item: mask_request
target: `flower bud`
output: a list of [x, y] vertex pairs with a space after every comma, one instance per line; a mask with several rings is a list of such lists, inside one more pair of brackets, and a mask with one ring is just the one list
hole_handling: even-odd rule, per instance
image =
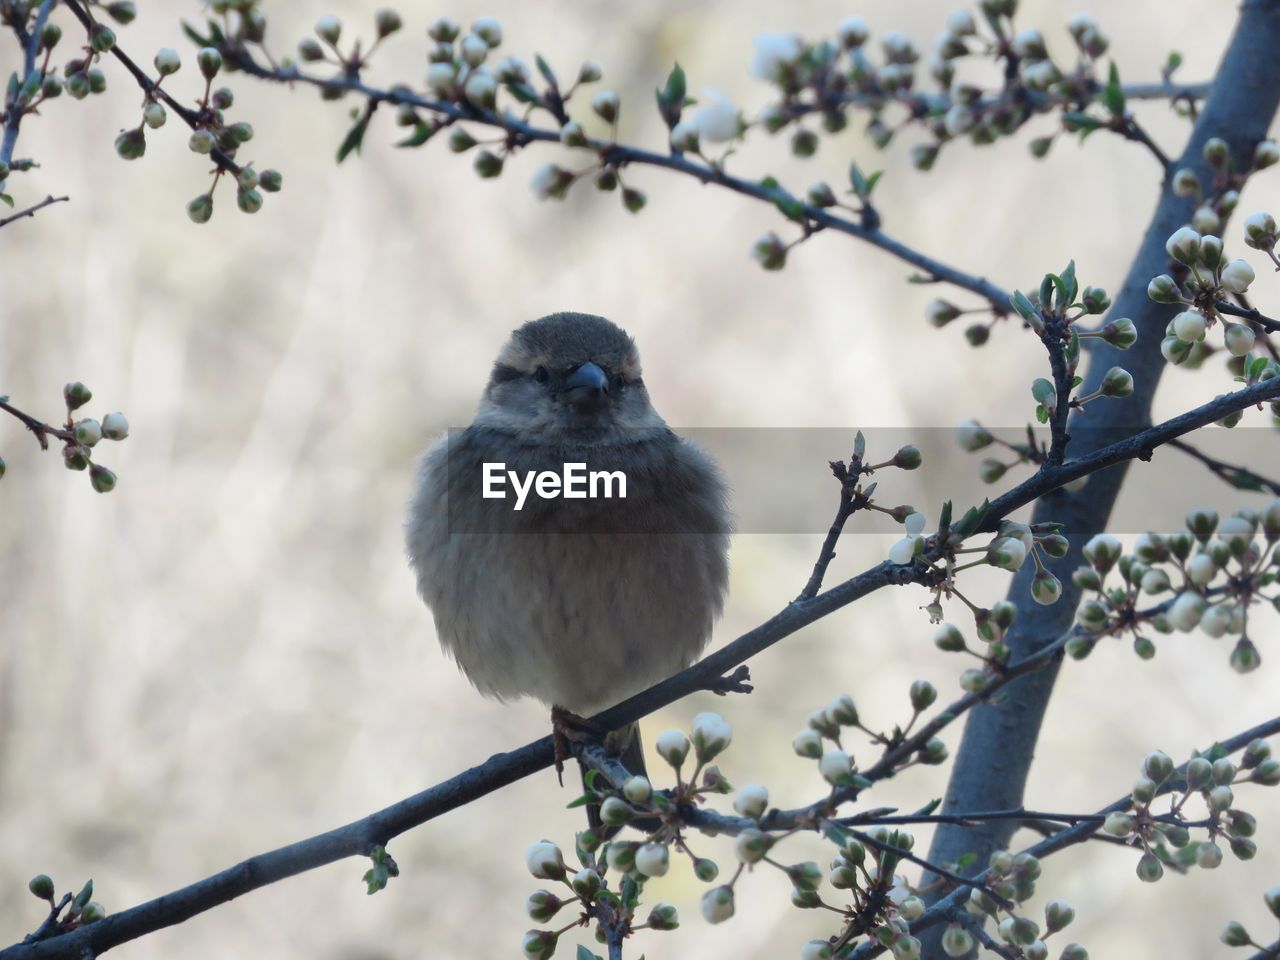
[[1230, 292], [1239, 294], [1245, 293], [1255, 278], [1255, 272], [1249, 263], [1242, 259], [1231, 260], [1222, 270], [1220, 277], [1222, 286]]
[[1038, 570], [1032, 579], [1031, 593], [1034, 600], [1038, 603], [1044, 605], [1052, 605], [1060, 599], [1062, 592], [1062, 585], [1060, 580], [1047, 570]]
[[1133, 377], [1129, 372], [1118, 366], [1108, 370], [1104, 377], [1100, 388], [1103, 396], [1119, 398], [1123, 398], [1132, 395], [1134, 387]]
[[485, 61], [489, 53], [490, 47], [482, 38], [473, 34], [469, 34], [462, 39], [459, 48], [463, 61], [471, 67], [478, 67]]
[[145, 136], [141, 127], [122, 131], [115, 140], [115, 149], [118, 156], [125, 160], [132, 160], [140, 158], [145, 154], [146, 148]]
[[503, 36], [503, 31], [501, 23], [497, 18], [489, 16], [476, 19], [472, 25], [472, 34], [484, 40], [489, 47], [496, 47], [502, 44]]
[[1164, 868], [1158, 859], [1153, 854], [1147, 853], [1139, 859], [1136, 869], [1136, 874], [1141, 881], [1151, 883], [1159, 881], [1163, 876]]
[[52, 900], [55, 893], [55, 887], [52, 880], [48, 875], [40, 874], [31, 878], [28, 885], [30, 892], [36, 897], [43, 900]]
[[620, 101], [618, 95], [611, 91], [602, 91], [594, 96], [591, 103], [593, 111], [607, 123], [613, 123], [617, 120], [620, 109]]
[[838, 785], [847, 780], [852, 771], [852, 764], [848, 755], [843, 750], [833, 748], [825, 751], [819, 761], [819, 770], [824, 779], [833, 785]]
[[522, 942], [522, 949], [523, 955], [530, 960], [546, 960], [552, 956], [556, 949], [559, 934], [548, 930], [531, 930], [525, 933]]
[[464, 94], [469, 102], [477, 108], [485, 110], [492, 110], [496, 104], [497, 82], [491, 73], [481, 70], [474, 70], [468, 77], [464, 85]]
[[191, 151], [199, 154], [206, 155], [212, 152], [216, 145], [216, 139], [212, 132], [206, 129], [201, 129], [193, 132], [189, 139], [189, 147]]
[[748, 785], [739, 790], [733, 804], [735, 811], [742, 816], [758, 820], [766, 811], [768, 806], [768, 791], [764, 786], [754, 785]]
[[775, 232], [770, 231], [757, 240], [752, 251], [753, 258], [766, 270], [780, 270], [785, 266], [788, 249], [786, 245]]
[[116, 45], [116, 35], [111, 28], [101, 23], [95, 23], [90, 29], [88, 35], [90, 47], [97, 53], [104, 53], [109, 51]]
[[965, 648], [965, 643], [962, 634], [953, 624], [942, 624], [936, 630], [934, 636], [934, 643], [937, 648], [945, 652], [957, 652]]
[[697, 760], [701, 763], [708, 762], [728, 747], [732, 739], [732, 728], [719, 714], [712, 712], [705, 712], [697, 715], [694, 719], [691, 734], [691, 739]]
[[648, 877], [660, 877], [665, 875], [669, 868], [669, 850], [665, 844], [653, 842], [641, 845], [637, 850], [635, 856], [635, 866], [638, 871]]
[[263, 198], [260, 192], [255, 189], [239, 189], [237, 192], [237, 205], [241, 211], [250, 214], [258, 212], [261, 208], [263, 203]]
[[219, 51], [212, 47], [202, 47], [197, 54], [197, 64], [203, 76], [207, 79], [212, 79], [218, 73], [222, 66], [222, 57]]
[[603, 885], [601, 877], [594, 869], [584, 868], [576, 873], [569, 881], [572, 889], [586, 902], [590, 903], [601, 889]]
[[659, 902], [654, 905], [645, 921], [651, 930], [668, 931], [678, 928], [679, 920], [677, 908], [670, 904]]
[[546, 879], [559, 879], [565, 876], [566, 870], [561, 852], [557, 845], [549, 841], [540, 841], [528, 846], [525, 856], [527, 868], [535, 878]]
[[705, 920], [709, 923], [718, 924], [732, 917], [734, 913], [734, 898], [733, 889], [727, 885], [716, 887], [704, 894], [701, 901], [701, 910]]
[[318, 41], [311, 37], [304, 37], [299, 41], [297, 49], [298, 49], [299, 58], [304, 62], [317, 62], [325, 59], [325, 53]]
[[1220, 216], [1212, 206], [1202, 205], [1194, 211], [1191, 220], [1191, 227], [1201, 234], [1217, 234], [1221, 228], [1222, 224]]
[[332, 45], [337, 43], [341, 35], [342, 25], [340, 20], [332, 15], [325, 15], [317, 20], [314, 27], [316, 35], [326, 42]]
[[1196, 864], [1203, 869], [1216, 869], [1221, 863], [1223, 858], [1222, 849], [1212, 842], [1203, 842], [1196, 847], [1195, 858]]
[[1261, 170], [1280, 162], [1280, 148], [1275, 140], [1266, 139], [1259, 142], [1255, 148], [1254, 159], [1254, 171]]
[[89, 463], [89, 469], [91, 484], [94, 490], [99, 493], [109, 493], [116, 487], [117, 477], [114, 472], [96, 463]]
[[942, 937], [942, 948], [948, 957], [962, 957], [973, 951], [976, 945], [973, 936], [959, 924], [949, 924]]
[[937, 691], [934, 685], [924, 680], [917, 680], [910, 686], [910, 697], [913, 709], [918, 713], [924, 711], [936, 701]]
[[81, 921], [85, 924], [89, 924], [97, 922], [103, 919], [107, 916], [107, 912], [102, 904], [96, 901], [89, 901], [83, 908], [80, 913]]
[[1256, 249], [1267, 251], [1275, 248], [1277, 240], [1277, 227], [1275, 219], [1271, 214], [1264, 212], [1258, 212], [1247, 217], [1244, 222], [1245, 240], [1247, 245]]
[[201, 224], [208, 222], [213, 212], [213, 202], [211, 194], [202, 194], [190, 201], [186, 208], [188, 216], [194, 223]]
[[[825, 716], [838, 725], [850, 726], [858, 724], [859, 715], [853, 700], [847, 693], [831, 698], [825, 710]], [[829, 730], [830, 735], [837, 735], [839, 730]], [[829, 732], [820, 728], [819, 732]]]
[[809, 941], [802, 946], [800, 955], [802, 960], [831, 960], [832, 955], [830, 941], [814, 939]]
[[659, 736], [655, 746], [658, 753], [669, 765], [676, 769], [682, 765], [690, 749], [690, 742], [683, 732], [676, 730], [668, 730]]
[[375, 26], [377, 37], [382, 39], [400, 30], [404, 24], [397, 11], [389, 8], [380, 8], [375, 13]]
[[181, 58], [177, 51], [166, 47], [160, 49], [155, 55], [153, 62], [160, 76], [167, 76], [177, 72], [181, 66]]
[[922, 456], [918, 448], [914, 445], [906, 445], [899, 449], [895, 455], [892, 462], [895, 467], [908, 471], [917, 469], [922, 464]]
[[1237, 921], [1230, 921], [1224, 927], [1220, 934], [1220, 941], [1227, 946], [1239, 947], [1248, 946], [1252, 941], [1245, 927]]
[[1132, 815], [1121, 811], [1114, 811], [1106, 815], [1102, 828], [1104, 832], [1117, 837], [1128, 837], [1134, 830], [1134, 821]]
[[718, 865], [713, 861], [707, 858], [700, 858], [694, 862], [694, 869], [695, 875], [701, 882], [709, 882], [713, 881], [718, 877], [719, 871]]
[[1172, 189], [1174, 194], [1181, 197], [1186, 197], [1200, 194], [1200, 182], [1192, 169], [1183, 167], [1177, 170], [1172, 179]]
[[1189, 227], [1182, 227], [1173, 233], [1166, 242], [1166, 250], [1175, 261], [1189, 265], [1194, 264], [1197, 259], [1201, 238], [1200, 234]]
[[461, 29], [457, 22], [447, 17], [438, 17], [428, 27], [427, 32], [429, 37], [439, 43], [451, 43], [457, 38]]

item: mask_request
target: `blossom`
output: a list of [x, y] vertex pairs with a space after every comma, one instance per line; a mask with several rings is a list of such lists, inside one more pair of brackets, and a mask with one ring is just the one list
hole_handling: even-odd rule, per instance
[[1233, 293], [1244, 293], [1255, 278], [1255, 272], [1249, 263], [1242, 259], [1231, 260], [1222, 270], [1221, 275], [1222, 286]]
[[761, 34], [753, 38], [756, 50], [750, 66], [751, 73], [758, 78], [770, 82], [776, 82], [781, 79], [786, 69], [800, 59], [803, 49], [799, 36], [795, 34]]
[[705, 88], [702, 104], [690, 119], [702, 141], [715, 143], [728, 141], [737, 137], [740, 130], [740, 121], [738, 108], [723, 94], [712, 88]]

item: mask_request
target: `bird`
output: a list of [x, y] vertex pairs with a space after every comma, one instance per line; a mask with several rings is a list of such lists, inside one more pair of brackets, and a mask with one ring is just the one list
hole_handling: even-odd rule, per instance
[[[440, 437], [421, 457], [405, 526], [407, 551], [419, 594], [431, 611], [440, 643], [480, 693], [503, 702], [529, 696], [551, 708], [560, 770], [564, 732], [583, 740], [588, 718], [688, 666], [706, 646], [722, 611], [728, 584], [728, 547], [732, 529], [727, 482], [713, 458], [672, 430], [651, 405], [634, 339], [608, 319], [585, 313], [557, 312], [525, 323], [513, 332], [496, 357], [471, 425]], [[553, 487], [524, 480], [527, 497], [517, 510], [509, 489], [521, 478], [563, 474], [567, 464], [584, 465], [587, 472], [625, 477], [625, 495], [539, 496]], [[646, 772], [638, 726], [631, 724], [617, 731], [593, 731], [633, 774]], [[491, 483], [486, 497], [486, 470], [513, 483]]]

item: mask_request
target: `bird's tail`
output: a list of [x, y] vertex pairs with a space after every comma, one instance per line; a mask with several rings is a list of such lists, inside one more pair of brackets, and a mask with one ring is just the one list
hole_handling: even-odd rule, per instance
[[[633, 775], [647, 775], [642, 742], [638, 724], [633, 723], [609, 733], [605, 740], [605, 748], [612, 755], [616, 755], [620, 763]], [[598, 805], [590, 803], [587, 807], [589, 826], [593, 829], [602, 828]], [[587, 767], [579, 762], [585, 790], [586, 783]], [[611, 832], [617, 833], [616, 828]]]

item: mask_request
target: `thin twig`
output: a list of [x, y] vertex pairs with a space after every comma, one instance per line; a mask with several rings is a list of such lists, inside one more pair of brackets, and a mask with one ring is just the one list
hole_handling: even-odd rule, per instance
[[1228, 463], [1208, 455], [1183, 440], [1176, 439], [1169, 442], [1169, 446], [1179, 450], [1204, 464], [1211, 472], [1236, 489], [1246, 489], [1267, 490], [1280, 497], [1280, 483], [1261, 476], [1245, 467]]
[[1126, 117], [1123, 126], [1116, 128], [1124, 138], [1144, 145], [1159, 162], [1163, 171], [1167, 174], [1172, 166], [1172, 161], [1164, 151], [1159, 147], [1145, 130], [1131, 117]]
[[1216, 305], [1218, 312], [1232, 316], [1250, 320], [1262, 327], [1269, 332], [1280, 332], [1280, 322], [1263, 314], [1255, 308], [1245, 308], [1226, 301], [1218, 301]]
[[35, 436], [43, 451], [48, 449], [48, 436], [53, 436], [66, 442], [75, 442], [75, 434], [68, 430], [55, 427], [40, 420], [14, 407], [5, 400], [0, 398], [0, 409], [12, 415], [24, 424]]
[[35, 213], [42, 209], [55, 203], [69, 201], [69, 196], [56, 197], [49, 195], [43, 200], [29, 207], [0, 220], [0, 229], [17, 220], [28, 217], [34, 217]]

